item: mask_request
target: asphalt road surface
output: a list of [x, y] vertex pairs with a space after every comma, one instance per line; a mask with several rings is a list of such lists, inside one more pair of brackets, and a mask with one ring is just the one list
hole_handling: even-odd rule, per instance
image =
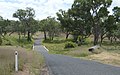
[[78, 58], [75, 58], [67, 56], [54, 54], [49, 54], [45, 48], [40, 44], [40, 39], [36, 39], [35, 42], [35, 50], [41, 53], [42, 53], [45, 58], [45, 60], [50, 72], [50, 75], [120, 75], [120, 67], [111, 66], [109, 65], [103, 64], [96, 62], [87, 60], [83, 60]]

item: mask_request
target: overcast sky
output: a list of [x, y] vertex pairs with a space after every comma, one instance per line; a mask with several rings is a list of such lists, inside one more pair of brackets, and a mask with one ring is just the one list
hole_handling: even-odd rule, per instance
[[[30, 7], [34, 8], [34, 9], [36, 13], [36, 19], [41, 19], [39, 20], [46, 18], [48, 16], [52, 16], [52, 17], [56, 16], [56, 11], [57, 13], [59, 9], [68, 10], [66, 9], [70, 8], [74, 1], [75, 0], [0, 0], [0, 16], [1, 16], [6, 19], [16, 19], [12, 17], [12, 14], [18, 9], [25, 9], [26, 7]], [[112, 8], [115, 6], [120, 6], [120, 0], [113, 0], [112, 6], [109, 8], [109, 11], [112, 11]]]

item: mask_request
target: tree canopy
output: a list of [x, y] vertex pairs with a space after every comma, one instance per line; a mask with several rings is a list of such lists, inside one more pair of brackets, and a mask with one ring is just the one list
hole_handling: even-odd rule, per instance
[[35, 33], [38, 29], [38, 25], [36, 20], [35, 22], [34, 16], [35, 18], [35, 10], [33, 8], [27, 7], [26, 10], [22, 9], [18, 9], [13, 15], [13, 17], [18, 18], [21, 23], [22, 26], [23, 24], [23, 30], [25, 35], [27, 31], [27, 33], [28, 39], [27, 37], [28, 41], [31, 41], [31, 33]]

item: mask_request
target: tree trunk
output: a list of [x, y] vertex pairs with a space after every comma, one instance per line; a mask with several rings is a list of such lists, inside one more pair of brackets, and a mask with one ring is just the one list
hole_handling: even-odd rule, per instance
[[28, 31], [28, 35], [27, 40], [30, 41], [31, 41], [30, 31]]
[[103, 42], [103, 38], [104, 40], [103, 36], [101, 36], [100, 45], [101, 46]]
[[47, 40], [46, 31], [44, 31], [44, 39]]
[[100, 44], [101, 46], [104, 38], [104, 36], [103, 38], [104, 34], [101, 34], [100, 37]]
[[2, 39], [0, 35], [0, 46], [2, 43]]
[[51, 33], [51, 39], [52, 41], [54, 37], [54, 33]]
[[70, 33], [68, 31], [66, 34], [66, 39], [68, 39]]
[[113, 38], [111, 36], [110, 41], [112, 44], [113, 42]]
[[25, 37], [26, 33], [25, 31], [24, 33], [24, 37]]
[[9, 35], [10, 37], [12, 33], [13, 33], [15, 32], [13, 30]]
[[114, 41], [117, 42], [117, 39], [114, 35]]
[[4, 34], [4, 36], [8, 33], [5, 31]]
[[99, 30], [100, 27], [97, 25], [94, 26], [94, 31], [92, 32], [94, 32], [93, 36], [94, 34], [94, 45], [97, 45], [98, 44], [99, 36], [99, 32], [100, 28]]
[[96, 33], [94, 36], [94, 45], [97, 45], [98, 43], [98, 39], [99, 37]]
[[55, 39], [54, 38], [53, 35], [51, 40]]

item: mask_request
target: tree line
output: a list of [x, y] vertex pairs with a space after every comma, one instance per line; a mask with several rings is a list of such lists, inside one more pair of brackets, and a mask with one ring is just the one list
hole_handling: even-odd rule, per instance
[[19, 37], [19, 41], [21, 39], [21, 35], [24, 35], [25, 38], [27, 34], [27, 40], [30, 41], [31, 41], [31, 38], [34, 33], [38, 31], [39, 28], [37, 27], [39, 26], [37, 20], [34, 19], [35, 15], [35, 12], [33, 8], [28, 7], [24, 10], [25, 9], [18, 9], [14, 14], [13, 12], [13, 17], [16, 18], [20, 19], [16, 21], [14, 20], [10, 20], [6, 19], [8, 20], [3, 19], [3, 17], [0, 17], [0, 37], [1, 37], [5, 38], [3, 37], [8, 34], [9, 35], [10, 35], [15, 32], [18, 33]]
[[26, 7], [26, 9], [18, 9], [15, 13], [14, 12], [12, 16], [15, 18], [16, 18], [20, 19], [16, 21], [17, 20], [12, 20], [6, 19], [8, 20], [4, 19], [1, 15], [0, 18], [0, 39], [1, 43], [0, 44], [2, 44], [2, 38], [5, 38], [6, 35], [10, 35], [9, 36], [13, 33], [18, 33], [19, 37], [18, 39], [20, 40], [22, 35], [23, 36], [26, 38], [27, 36], [27, 41], [32, 41], [32, 35], [35, 35], [33, 34], [39, 31], [43, 31], [44, 33], [45, 39], [47, 39], [47, 32], [51, 41], [52, 39], [53, 41], [54, 36], [57, 36], [59, 34], [60, 30], [60, 24], [54, 17], [50, 17], [50, 16], [45, 19], [41, 20], [42, 21], [36, 20], [35, 19], [35, 11], [34, 9], [30, 7]]
[[44, 33], [44, 38], [46, 41], [48, 37], [46, 36], [48, 35], [50, 40], [53, 40], [55, 36], [58, 36], [60, 32], [64, 32], [66, 35], [66, 39], [68, 38], [70, 34], [73, 35], [73, 40], [78, 43], [78, 42], [82, 44], [82, 43], [84, 40], [92, 35], [94, 37], [93, 44], [96, 45], [100, 42], [101, 44], [105, 38], [108, 38], [111, 42], [119, 40], [120, 42], [120, 7], [117, 6], [112, 9], [113, 13], [113, 14], [110, 15], [108, 9], [111, 6], [112, 0], [74, 0], [74, 2], [71, 7], [71, 8], [66, 11], [61, 9], [56, 13], [57, 17], [58, 18], [50, 17], [50, 16], [45, 19], [38, 21], [40, 20], [35, 20], [35, 11], [33, 8], [29, 7], [28, 7], [25, 9], [18, 9], [14, 14], [13, 12], [13, 17], [19, 19], [18, 21], [5, 19], [1, 16], [0, 17], [0, 39], [6, 35], [10, 35], [15, 32], [17, 32], [19, 36], [19, 40], [21, 37], [21, 35], [27, 36], [27, 40], [30, 41], [31, 41], [32, 35], [38, 31], [43, 31]]
[[112, 15], [109, 15], [110, 11], [109, 13], [108, 8], [111, 6], [112, 0], [74, 0], [74, 3], [73, 3], [71, 8], [66, 11], [62, 10], [62, 9], [57, 12], [58, 20], [60, 21], [61, 25], [66, 32], [66, 39], [70, 33], [71, 34], [74, 36], [74, 40], [77, 41], [78, 37], [81, 36], [80, 39], [80, 41], [86, 39], [84, 38], [88, 38], [91, 35], [93, 35], [94, 39], [93, 41], [95, 46], [96, 45], [99, 43], [99, 39], [101, 44], [102, 43], [104, 39], [105, 38], [107, 37], [112, 43], [114, 39], [116, 41], [118, 38], [120, 42], [120, 7], [117, 6], [112, 9], [113, 13]]

